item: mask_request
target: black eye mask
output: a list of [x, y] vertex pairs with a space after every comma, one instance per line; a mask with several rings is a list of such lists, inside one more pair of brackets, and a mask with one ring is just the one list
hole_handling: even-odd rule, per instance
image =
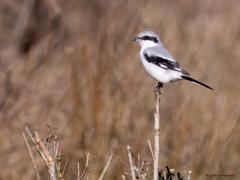
[[148, 40], [152, 41], [156, 43], [158, 43], [158, 41], [156, 37], [152, 36], [144, 36], [140, 39], [144, 40]]

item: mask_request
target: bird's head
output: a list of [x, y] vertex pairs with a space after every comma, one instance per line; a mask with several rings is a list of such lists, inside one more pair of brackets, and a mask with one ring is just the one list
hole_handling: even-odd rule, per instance
[[155, 46], [161, 44], [161, 42], [159, 36], [155, 33], [151, 31], [146, 31], [139, 33], [134, 39], [133, 37], [133, 41], [139, 43], [141, 47], [142, 48], [146, 48]]

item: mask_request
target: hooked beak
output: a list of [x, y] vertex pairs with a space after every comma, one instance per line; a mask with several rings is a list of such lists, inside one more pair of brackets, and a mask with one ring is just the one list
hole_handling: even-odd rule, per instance
[[139, 42], [140, 40], [140, 38], [139, 37], [135, 37], [131, 40], [134, 42]]

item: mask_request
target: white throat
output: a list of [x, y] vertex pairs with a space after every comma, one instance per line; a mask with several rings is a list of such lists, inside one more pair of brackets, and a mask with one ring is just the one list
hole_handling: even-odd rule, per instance
[[145, 49], [156, 46], [160, 45], [160, 43], [155, 43], [151, 41], [141, 41], [140, 44], [142, 50]]

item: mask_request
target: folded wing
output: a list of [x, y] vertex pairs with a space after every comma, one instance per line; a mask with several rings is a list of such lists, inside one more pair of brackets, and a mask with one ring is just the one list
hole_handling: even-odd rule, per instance
[[159, 48], [153, 47], [155, 48], [149, 48], [145, 50], [143, 54], [145, 58], [148, 62], [153, 64], [159, 67], [167, 70], [171, 70], [180, 72], [184, 75], [189, 75], [186, 71], [182, 70], [181, 66], [177, 63], [173, 57], [163, 48], [157, 47]]

